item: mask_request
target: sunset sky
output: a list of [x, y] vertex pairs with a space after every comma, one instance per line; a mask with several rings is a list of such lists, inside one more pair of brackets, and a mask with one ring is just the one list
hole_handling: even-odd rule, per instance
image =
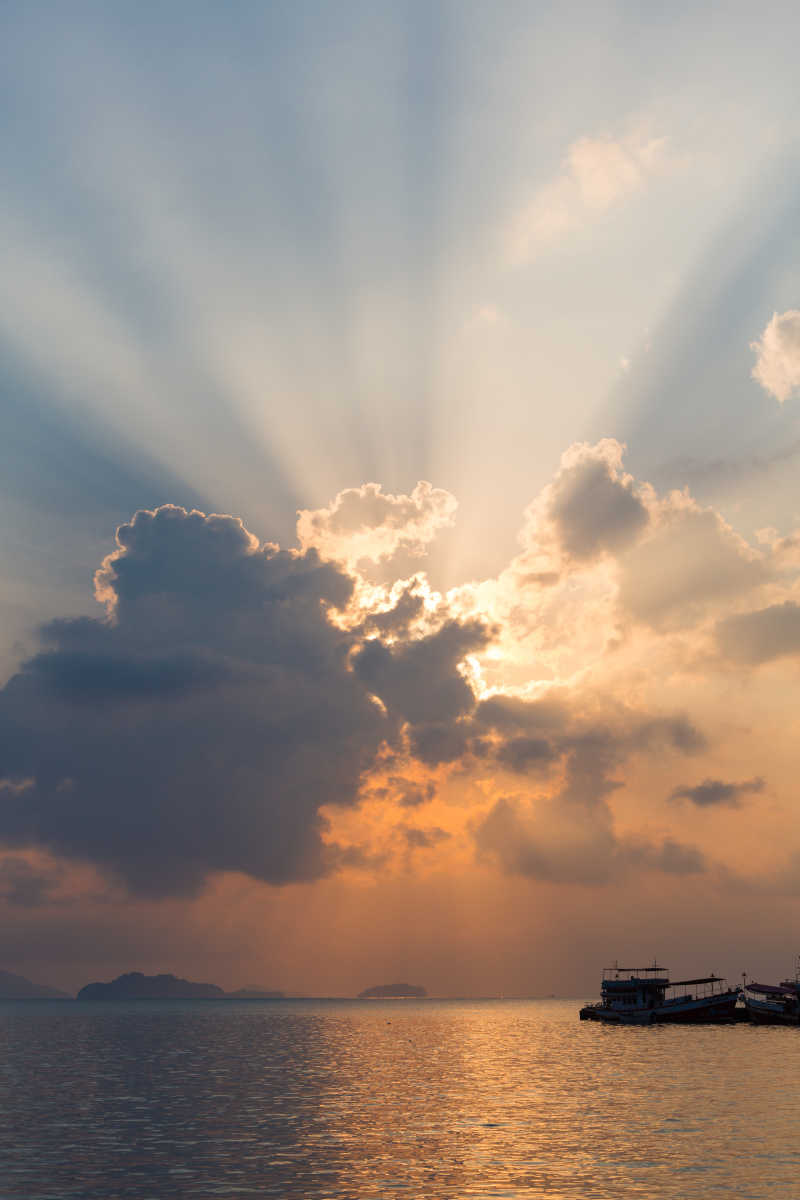
[[332, 996], [401, 978], [438, 994], [590, 994], [609, 961], [662, 959], [674, 971], [787, 976], [800, 949], [800, 711], [800, 135], [797, 6], [480, 3], [25, 4], [9, 2], [0, 17], [0, 344], [0, 613], [0, 967], [69, 989], [131, 969]]

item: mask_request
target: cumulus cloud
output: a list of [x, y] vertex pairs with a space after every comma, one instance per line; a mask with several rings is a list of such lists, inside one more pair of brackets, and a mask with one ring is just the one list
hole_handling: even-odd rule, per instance
[[753, 665], [779, 658], [800, 653], [800, 605], [793, 601], [788, 600], [759, 610], [732, 615], [717, 622], [716, 629], [717, 642], [722, 653], [730, 659], [744, 664]]
[[504, 873], [553, 882], [600, 886], [617, 881], [622, 873], [644, 867], [675, 875], [701, 873], [706, 869], [705, 858], [699, 849], [668, 838], [652, 843], [639, 839], [617, 837], [608, 809], [603, 806], [589, 811], [556, 810], [552, 805], [527, 802], [514, 798], [501, 798], [474, 830], [478, 857], [496, 862]]
[[[533, 764], [541, 770], [556, 761], [556, 787], [543, 788], [537, 797], [501, 796], [473, 830], [478, 857], [496, 862], [504, 873], [558, 882], [600, 885], [613, 881], [621, 871], [645, 867], [679, 875], [705, 869], [701, 852], [669, 839], [659, 842], [617, 834], [610, 799], [625, 783], [617, 774], [632, 755], [673, 751], [685, 755], [697, 753], [706, 746], [703, 736], [684, 715], [649, 716], [600, 697], [591, 699], [562, 689], [560, 695], [531, 704], [494, 696], [480, 705], [478, 719], [489, 730], [506, 734], [494, 754], [498, 763], [510, 771], [529, 772]], [[544, 742], [540, 755], [514, 757], [514, 750], [526, 725]]]
[[540, 248], [582, 227], [595, 217], [642, 189], [653, 176], [664, 169], [667, 163], [667, 139], [653, 138], [637, 131], [620, 138], [608, 136], [579, 138], [569, 146], [558, 174], [538, 189], [532, 198], [514, 218], [507, 232], [507, 254], [513, 265], [520, 265], [529, 261]]
[[354, 566], [361, 561], [380, 562], [391, 558], [400, 551], [422, 556], [439, 530], [453, 523], [457, 502], [452, 494], [421, 480], [409, 495], [384, 493], [380, 484], [372, 483], [341, 491], [329, 506], [315, 510], [301, 510], [298, 514], [297, 531], [300, 544], [304, 550], [315, 548], [323, 558], [340, 561]]
[[492, 634], [483, 621], [461, 622], [449, 619], [437, 632], [410, 642], [388, 646], [376, 639], [367, 641], [352, 655], [351, 662], [355, 676], [391, 710], [397, 713], [412, 726], [440, 725], [454, 721], [474, 708], [475, 698], [470, 685], [457, 668], [468, 654], [485, 646]]
[[[289, 552], [257, 540], [238, 519], [168, 506], [140, 513], [118, 530], [116, 546], [96, 575], [96, 596], [106, 608], [105, 619], [57, 620], [44, 627], [42, 650], [27, 661], [0, 694], [0, 839], [14, 846], [38, 845], [61, 855], [91, 861], [142, 893], [175, 894], [197, 891], [210, 871], [241, 871], [274, 884], [319, 878], [346, 861], [327, 835], [329, 810], [357, 805], [363, 780], [385, 744], [397, 743], [404, 727], [453, 722], [474, 706], [473, 693], [460, 668], [464, 655], [485, 644], [489, 634], [483, 622], [447, 619], [430, 635], [397, 642], [408, 621], [394, 621], [391, 647], [328, 619], [350, 601], [355, 582], [338, 563], [323, 560], [315, 547]], [[410, 809], [433, 796], [429, 785], [404, 790], [399, 802]]]
[[661, 502], [649, 536], [628, 551], [620, 560], [619, 598], [621, 607], [627, 615], [654, 628], [692, 624], [703, 617], [708, 604], [736, 597], [764, 583], [769, 578], [769, 569], [763, 555], [753, 549], [713, 509], [703, 508], [683, 493], [675, 493]]
[[[451, 514], [455, 501], [425, 484], [406, 497], [386, 495], [374, 484], [340, 493], [328, 508], [301, 513], [301, 549], [286, 551], [255, 538], [238, 519], [171, 507], [139, 512], [118, 531], [116, 548], [103, 562], [94, 583], [105, 617], [53, 621], [42, 630], [42, 645], [0, 694], [0, 841], [90, 862], [142, 894], [191, 894], [215, 871], [239, 871], [273, 884], [316, 879], [355, 861], [362, 838], [346, 811], [363, 802], [409, 813], [434, 799], [437, 787], [454, 778], [541, 793], [499, 807], [477, 832], [477, 844], [511, 871], [599, 879], [603, 862], [692, 871], [699, 859], [671, 846], [617, 837], [609, 798], [624, 784], [627, 762], [637, 756], [698, 753], [706, 739], [680, 705], [648, 705], [645, 676], [624, 657], [643, 638], [651, 649], [765, 583], [777, 590], [773, 548], [754, 550], [716, 513], [678, 492], [663, 498], [625, 471], [622, 444], [606, 439], [569, 448], [553, 480], [526, 511], [522, 551], [502, 576], [439, 595], [421, 573], [386, 586], [367, 584], [356, 563], [418, 546]], [[800, 606], [791, 602], [718, 620], [715, 630], [723, 653], [749, 663], [800, 650]], [[698, 805], [733, 803], [755, 780], [733, 785], [710, 779], [674, 793]], [[597, 646], [598, 673], [590, 677], [585, 645]], [[575, 664], [566, 672], [552, 668], [569, 650]], [[527, 832], [515, 852], [511, 832], [519, 826]]]
[[567, 769], [563, 798], [587, 803], [601, 797], [616, 785], [607, 781], [607, 772], [631, 754], [673, 750], [683, 754], [695, 754], [705, 748], [706, 742], [702, 733], [685, 714], [653, 715], [620, 705], [610, 697], [592, 696], [588, 690], [551, 688], [544, 696], [532, 701], [498, 694], [478, 703], [468, 729], [478, 733], [481, 757], [493, 757], [499, 765], [515, 773], [546, 769], [552, 763], [566, 759]]
[[0, 836], [10, 843], [43, 845], [60, 854], [92, 860], [140, 891], [166, 894], [197, 889], [209, 870], [241, 870], [274, 883], [319, 877], [332, 867], [321, 806], [355, 803], [361, 777], [393, 722], [373, 704], [346, 664], [352, 641], [326, 619], [326, 607], [347, 602], [353, 582], [315, 552], [291, 553], [258, 543], [235, 518], [203, 515], [169, 506], [140, 514], [118, 531], [118, 546], [97, 575], [97, 593], [108, 609], [107, 620], [56, 621], [45, 632], [49, 647], [26, 663], [0, 695], [0, 768], [7, 779], [35, 779], [35, 786], [0, 792]]
[[716, 807], [721, 806], [738, 807], [742, 796], [761, 793], [764, 789], [765, 781], [760, 776], [740, 782], [727, 782], [718, 779], [706, 778], [696, 786], [680, 785], [670, 793], [669, 799], [673, 801], [685, 799], [699, 807]]
[[561, 563], [587, 563], [604, 554], [618, 553], [639, 538], [649, 523], [647, 493], [638, 488], [633, 477], [624, 471], [622, 463], [625, 446], [614, 439], [606, 438], [595, 444], [576, 443], [562, 455], [560, 468], [554, 479], [527, 508], [521, 536], [529, 555], [519, 563], [519, 570], [546, 586], [558, 581]]
[[788, 310], [780, 314], [775, 312], [758, 340], [751, 343], [751, 348], [757, 355], [757, 361], [751, 374], [764, 389], [782, 404], [800, 388], [800, 310]]

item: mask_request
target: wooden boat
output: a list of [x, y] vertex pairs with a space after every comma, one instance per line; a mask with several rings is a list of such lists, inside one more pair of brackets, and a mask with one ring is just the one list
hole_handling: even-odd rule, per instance
[[786, 980], [777, 985], [770, 985], [745, 982], [744, 999], [748, 1020], [760, 1024], [800, 1025], [800, 960], [799, 958], [794, 980]]
[[741, 989], [728, 987], [724, 979], [715, 975], [671, 982], [667, 969], [654, 964], [649, 967], [629, 969], [616, 965], [603, 971], [601, 999], [598, 1003], [585, 1005], [580, 1011], [580, 1020], [594, 1020], [612, 1024], [649, 1025], [671, 1023], [726, 1023], [735, 1021], [735, 1008]]

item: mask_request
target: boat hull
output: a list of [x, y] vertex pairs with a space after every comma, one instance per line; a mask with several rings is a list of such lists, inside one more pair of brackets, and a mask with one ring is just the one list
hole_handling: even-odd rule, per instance
[[748, 1019], [755, 1024], [782, 1025], [800, 1025], [800, 1008], [788, 1009], [782, 1004], [754, 999], [749, 996], [745, 996], [745, 1006]]
[[626, 1011], [622, 1009], [601, 1005], [588, 1005], [580, 1010], [580, 1019], [600, 1021], [607, 1024], [626, 1025], [689, 1024], [716, 1024], [733, 1023], [736, 1019], [735, 1011], [739, 990], [735, 989], [715, 996], [693, 998], [689, 997], [666, 1002], [651, 1009]]

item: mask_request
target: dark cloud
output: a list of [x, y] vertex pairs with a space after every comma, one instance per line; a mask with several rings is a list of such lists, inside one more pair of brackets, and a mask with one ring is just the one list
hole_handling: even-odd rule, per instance
[[401, 777], [391, 776], [388, 781], [395, 794], [396, 799], [401, 806], [409, 808], [415, 808], [431, 801], [436, 795], [436, 786], [434, 782], [430, 781], [423, 785], [418, 785]]
[[636, 725], [631, 734], [631, 748], [648, 750], [666, 745], [686, 754], [695, 754], [706, 748], [708, 743], [704, 734], [694, 724], [686, 714], [677, 713], [672, 715], [641, 719]]
[[413, 591], [413, 586], [404, 589], [392, 608], [386, 611], [370, 614], [365, 621], [365, 630], [369, 633], [377, 633], [383, 636], [391, 635], [396, 636], [404, 635], [407, 631], [410, 624], [421, 616], [424, 606], [424, 599], [422, 595]]
[[[567, 755], [573, 773], [586, 761], [588, 772], [601, 780], [607, 770], [633, 752], [672, 749], [685, 754], [693, 754], [705, 748], [706, 739], [685, 714], [650, 716], [597, 700], [582, 712], [581, 698], [560, 689], [541, 699], [529, 700], [509, 696], [495, 695], [477, 705], [469, 729], [479, 731], [481, 736], [471, 739], [470, 750], [479, 757], [492, 756], [504, 768], [519, 773], [542, 768]], [[494, 737], [485, 735], [490, 730]]]
[[326, 607], [347, 602], [351, 580], [312, 551], [300, 555], [257, 544], [238, 520], [169, 507], [139, 514], [118, 533], [119, 548], [98, 573], [98, 593], [109, 607], [110, 619], [55, 622], [44, 631], [49, 648], [29, 661], [0, 695], [0, 777], [35, 779], [34, 787], [0, 790], [0, 837], [11, 844], [39, 844], [65, 855], [88, 859], [118, 874], [135, 890], [157, 894], [193, 891], [211, 870], [240, 870], [273, 883], [318, 877], [336, 865], [336, 851], [325, 845], [322, 806], [354, 804], [362, 775], [397, 722], [377, 708], [347, 664], [353, 640], [326, 620]]
[[703, 854], [695, 847], [669, 839], [654, 843], [617, 837], [608, 810], [603, 803], [582, 811], [559, 809], [548, 802], [537, 805], [511, 798], [503, 798], [498, 801], [476, 828], [474, 834], [478, 857], [495, 861], [506, 874], [553, 882], [597, 886], [617, 882], [622, 874], [635, 869], [655, 870], [678, 876], [705, 872], [706, 864]]
[[409, 744], [413, 755], [426, 765], [432, 767], [447, 763], [452, 763], [464, 758], [468, 753], [470, 744], [468, 722], [433, 722], [413, 727], [409, 732]]
[[777, 658], [800, 653], [800, 605], [790, 600], [758, 610], [732, 616], [718, 622], [716, 626], [716, 634], [718, 645], [725, 656], [742, 663], [754, 665]]
[[435, 633], [411, 642], [387, 646], [376, 639], [367, 642], [354, 653], [351, 660], [355, 674], [387, 707], [396, 712], [413, 726], [453, 720], [472, 710], [475, 702], [472, 690], [466, 681], [457, 671], [458, 664], [470, 653], [485, 647], [490, 637], [490, 632], [482, 621], [459, 622], [450, 619]]
[[596, 447], [586, 447], [575, 460], [564, 465], [552, 486], [549, 505], [549, 514], [555, 525], [561, 545], [570, 557], [581, 560], [590, 559], [603, 552], [618, 552], [638, 537], [648, 523], [649, 517], [647, 508], [635, 491], [631, 477], [619, 474], [617, 456], [608, 454], [602, 442]]
[[713, 807], [720, 806], [739, 807], [742, 795], [762, 793], [766, 782], [760, 776], [741, 782], [726, 782], [717, 779], [707, 778], [701, 783], [694, 786], [682, 785], [674, 789], [668, 798], [673, 801], [683, 799], [689, 800], [698, 807]]
[[451, 837], [450, 833], [438, 827], [432, 827], [427, 829], [406, 827], [403, 831], [406, 842], [410, 849], [426, 849], [433, 848]]
[[[703, 869], [702, 856], [693, 848], [669, 842], [655, 844], [618, 838], [607, 798], [624, 784], [613, 774], [631, 753], [669, 747], [687, 755], [696, 752], [705, 742], [684, 717], [646, 717], [625, 709], [571, 716], [562, 698], [544, 708], [552, 727], [551, 738], [542, 744], [558, 752], [564, 763], [562, 784], [556, 793], [533, 802], [512, 797], [499, 800], [473, 831], [478, 856], [496, 861], [505, 873], [558, 882], [598, 885], [612, 881], [621, 870], [644, 866], [679, 875]], [[526, 707], [519, 703], [491, 706], [493, 723], [511, 723], [514, 729], [524, 727]], [[495, 758], [502, 759], [520, 738], [518, 734], [495, 751]], [[535, 701], [530, 705], [532, 721], [542, 720]], [[516, 765], [512, 759], [507, 765], [527, 770], [530, 764], [523, 761]], [[561, 729], [555, 717], [561, 713]]]
[[54, 893], [63, 879], [63, 871], [56, 866], [46, 869], [35, 866], [24, 858], [16, 855], [6, 855], [0, 859], [0, 899], [10, 906], [26, 908], [37, 908], [52, 902]]
[[496, 759], [500, 765], [516, 772], [524, 772], [532, 768], [550, 765], [558, 756], [558, 752], [551, 742], [543, 738], [518, 736], [501, 743], [496, 752]]
[[679, 842], [666, 837], [660, 844], [644, 846], [640, 848], [634, 845], [628, 850], [623, 843], [622, 850], [622, 857], [629, 856], [634, 863], [640, 856], [642, 865], [657, 869], [667, 874], [682, 876], [704, 873], [707, 868], [706, 859], [702, 852], [696, 847]]
[[591, 818], [577, 821], [569, 816], [558, 819], [546, 803], [538, 808], [529, 803], [511, 798], [499, 799], [475, 830], [475, 843], [479, 858], [489, 858], [497, 862], [505, 874], [564, 883], [598, 884], [606, 882], [613, 873], [616, 841], [604, 813], [593, 814]]
[[562, 729], [570, 717], [570, 707], [558, 692], [543, 699], [531, 700], [498, 694], [480, 702], [476, 707], [475, 718], [477, 724], [504, 733], [549, 734], [556, 730]]
[[434, 786], [410, 779], [399, 788], [409, 753], [427, 766], [481, 759], [518, 774], [546, 771], [560, 762], [566, 775], [557, 805], [592, 810], [602, 836], [604, 797], [618, 785], [612, 771], [629, 753], [666, 746], [691, 753], [702, 741], [685, 717], [649, 717], [559, 688], [535, 700], [496, 695], [479, 703], [460, 667], [466, 656], [484, 649], [496, 631], [479, 620], [447, 620], [434, 632], [412, 638], [405, 615], [391, 630], [391, 644], [329, 621], [329, 612], [346, 606], [354, 584], [343, 568], [311, 549], [288, 552], [256, 540], [238, 519], [167, 507], [138, 514], [118, 531], [118, 547], [96, 574], [96, 594], [106, 607], [106, 619], [58, 620], [43, 629], [43, 647], [0, 692], [0, 841], [11, 847], [41, 846], [55, 854], [91, 862], [135, 891], [158, 896], [195, 893], [213, 871], [239, 871], [273, 884], [315, 879], [354, 861], [327, 837], [326, 807], [356, 805], [370, 770], [398, 762], [387, 790], [406, 809], [431, 799]]
[[[337, 563], [321, 560], [315, 549], [286, 552], [271, 544], [260, 545], [238, 519], [169, 507], [138, 514], [117, 532], [118, 547], [96, 575], [96, 593], [107, 609], [106, 619], [55, 620], [43, 630], [44, 649], [26, 663], [0, 694], [0, 839], [11, 846], [37, 845], [69, 857], [91, 861], [139, 892], [160, 895], [192, 893], [213, 870], [241, 871], [273, 884], [315, 879], [352, 861], [352, 854], [328, 843], [323, 807], [353, 805], [380, 749], [408, 745], [400, 735], [406, 721], [420, 744], [440, 727], [451, 741], [459, 718], [474, 708], [473, 692], [458, 670], [464, 655], [484, 645], [489, 635], [481, 623], [450, 621], [432, 635], [387, 646], [329, 621], [328, 610], [342, 608], [352, 595], [353, 581]], [[412, 808], [433, 796], [433, 785], [401, 788], [400, 804]]]
[[73, 650], [63, 649], [38, 655], [27, 664], [29, 675], [39, 678], [45, 689], [72, 701], [104, 702], [108, 700], [158, 697], [162, 698], [218, 685], [231, 677], [231, 667], [199, 655], [171, 655], [161, 658], [153, 657], [137, 660], [118, 653], [105, 654], [100, 650]]

